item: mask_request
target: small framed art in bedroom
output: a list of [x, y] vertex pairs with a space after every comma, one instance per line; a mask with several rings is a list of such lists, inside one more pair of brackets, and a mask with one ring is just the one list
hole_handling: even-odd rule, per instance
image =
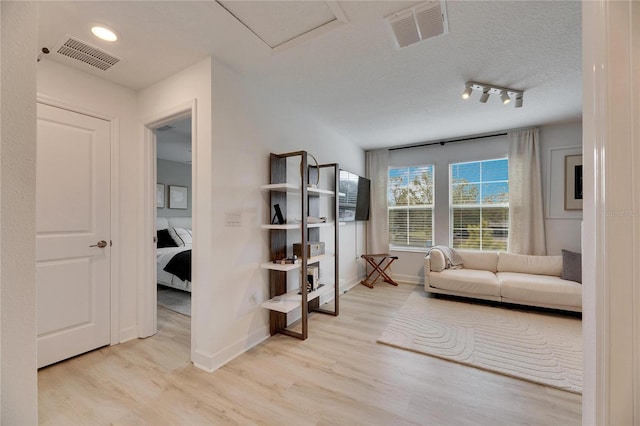
[[181, 186], [169, 185], [169, 209], [188, 209], [188, 188]]
[[156, 184], [156, 207], [159, 208], [164, 208], [165, 206], [165, 185], [163, 184]]

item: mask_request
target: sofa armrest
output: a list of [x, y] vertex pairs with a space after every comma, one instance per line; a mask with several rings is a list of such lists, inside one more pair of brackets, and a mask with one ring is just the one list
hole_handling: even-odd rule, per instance
[[424, 284], [425, 290], [428, 290], [430, 285], [431, 260], [430, 255], [426, 255], [424, 261]]

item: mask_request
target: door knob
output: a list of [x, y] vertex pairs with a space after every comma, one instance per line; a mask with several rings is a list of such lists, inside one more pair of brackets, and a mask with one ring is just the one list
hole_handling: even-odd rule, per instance
[[97, 244], [88, 246], [90, 247], [94, 247], [105, 248], [107, 246], [107, 242], [104, 240], [100, 240]]

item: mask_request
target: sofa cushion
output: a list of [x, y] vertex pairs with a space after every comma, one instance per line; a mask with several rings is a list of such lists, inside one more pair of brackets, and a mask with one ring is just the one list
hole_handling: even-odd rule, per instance
[[562, 249], [562, 254], [563, 268], [561, 277], [566, 280], [574, 281], [580, 283], [582, 278], [582, 270], [581, 253], [573, 252], [568, 250]]
[[582, 286], [576, 282], [565, 280], [555, 276], [545, 275], [539, 275], [511, 272], [499, 272], [496, 274], [500, 286], [502, 298], [525, 303], [527, 302], [531, 303], [551, 305], [558, 305], [578, 307], [582, 307]]
[[498, 256], [497, 272], [509, 272], [529, 274], [547, 275], [560, 277], [562, 273], [562, 256], [544, 256], [524, 255], [500, 252]]
[[446, 267], [446, 263], [445, 258], [443, 254], [440, 250], [436, 249], [432, 249], [429, 253], [431, 266], [431, 271], [439, 272], [443, 271]]
[[471, 269], [484, 270], [493, 272], [497, 272], [498, 257], [498, 253], [494, 252], [471, 250], [457, 250], [464, 261], [463, 266], [466, 269]]
[[430, 286], [444, 290], [449, 290], [479, 295], [483, 295], [500, 296], [500, 288], [495, 274], [489, 271], [483, 270], [468, 269], [446, 269], [440, 272], [432, 272], [430, 276]]

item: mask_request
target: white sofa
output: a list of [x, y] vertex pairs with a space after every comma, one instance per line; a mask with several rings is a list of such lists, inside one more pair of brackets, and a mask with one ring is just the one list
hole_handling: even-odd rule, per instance
[[522, 255], [500, 252], [487, 252], [464, 250], [456, 250], [463, 260], [462, 268], [447, 268], [444, 254], [434, 247], [425, 258], [425, 288], [427, 292], [443, 294], [516, 304], [578, 312], [582, 312], [582, 285], [578, 282], [561, 279], [563, 268], [563, 256], [538, 256]]

